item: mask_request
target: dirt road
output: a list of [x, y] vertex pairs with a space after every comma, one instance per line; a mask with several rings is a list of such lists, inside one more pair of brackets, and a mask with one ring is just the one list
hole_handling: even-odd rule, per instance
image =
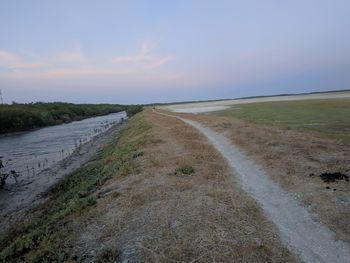
[[[241, 185], [243, 189], [251, 195], [261, 206], [267, 218], [275, 224], [279, 231], [282, 241], [305, 262], [349, 262], [350, 254], [349, 246], [344, 242], [335, 240], [335, 234], [326, 227], [312, 219], [306, 209], [302, 206], [288, 193], [282, 189], [270, 179], [263, 169], [247, 158], [238, 148], [231, 144], [228, 139], [195, 121], [180, 117], [176, 117], [195, 128], [205, 135], [218, 152], [226, 159]], [[175, 116], [157, 112], [159, 114], [170, 117]]]

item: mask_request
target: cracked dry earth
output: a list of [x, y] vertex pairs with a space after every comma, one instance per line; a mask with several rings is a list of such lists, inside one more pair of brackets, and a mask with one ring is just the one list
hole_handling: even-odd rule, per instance
[[[266, 217], [256, 201], [242, 190], [226, 161], [200, 132], [180, 120], [160, 115], [149, 110], [142, 112], [144, 118], [152, 127], [147, 133], [147, 140], [140, 150], [145, 154], [138, 157], [139, 172], [108, 181], [100, 192], [100, 197], [97, 203], [89, 212], [91, 216], [87, 223], [79, 227], [80, 236], [74, 242], [74, 253], [79, 261], [90, 262], [108, 253], [115, 262], [299, 262], [299, 258], [283, 245], [276, 228]], [[189, 175], [175, 174], [175, 169], [184, 165], [192, 166], [195, 172]]]

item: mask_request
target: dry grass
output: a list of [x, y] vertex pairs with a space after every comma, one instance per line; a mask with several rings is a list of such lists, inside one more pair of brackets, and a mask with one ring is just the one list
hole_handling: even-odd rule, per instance
[[336, 237], [350, 243], [350, 226], [349, 222], [350, 212], [350, 183], [343, 181], [336, 183], [326, 184], [317, 176], [310, 176], [310, 174], [318, 175], [324, 172], [338, 172], [349, 173], [350, 169], [350, 145], [340, 141], [322, 138], [314, 134], [306, 133], [283, 129], [267, 125], [262, 125], [254, 124], [233, 118], [204, 115], [194, 115], [184, 114], [183, 116], [199, 121], [219, 132], [224, 134], [229, 138], [255, 161], [264, 167], [274, 180], [280, 184], [285, 190], [295, 194], [296, 198], [307, 207], [315, 219], [326, 225], [338, 235]]
[[[143, 117], [152, 127], [146, 135], [147, 141], [139, 147], [144, 154], [137, 158], [141, 172], [112, 180], [99, 191], [115, 192], [119, 194], [102, 195], [90, 212], [88, 223], [82, 227], [80, 236], [75, 242], [74, 253], [79, 260], [90, 262], [97, 258], [119, 255], [117, 261], [144, 262], [290, 262], [296, 261], [287, 249], [282, 246], [273, 225], [266, 220], [257, 204], [239, 188], [224, 161], [206, 140], [191, 127], [178, 120], [156, 114], [146, 110]], [[195, 174], [178, 176], [174, 174], [175, 169], [181, 166], [191, 166], [195, 169]]]

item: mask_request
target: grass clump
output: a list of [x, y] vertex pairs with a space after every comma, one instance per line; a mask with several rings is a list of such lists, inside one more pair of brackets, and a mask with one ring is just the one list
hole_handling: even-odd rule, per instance
[[131, 118], [128, 124], [118, 135], [102, 152], [97, 160], [79, 169], [58, 184], [46, 194], [49, 198], [49, 201], [35, 209], [35, 214], [28, 223], [12, 234], [0, 244], [0, 262], [63, 262], [72, 258], [70, 254], [71, 248], [70, 243], [77, 234], [79, 222], [83, 221], [87, 211], [96, 204], [97, 200], [95, 193], [109, 179], [115, 177], [124, 176], [138, 170], [137, 164], [134, 159], [134, 154], [139, 151], [139, 147], [146, 141], [145, 135], [150, 125], [143, 120], [142, 113], [140, 113]]
[[185, 175], [189, 175], [194, 173], [195, 171], [193, 167], [192, 166], [184, 165], [186, 166], [181, 166], [175, 169], [175, 175], [179, 175], [180, 174]]
[[120, 253], [120, 252], [118, 249], [114, 248], [104, 248], [97, 256], [95, 260], [93, 261], [96, 263], [106, 263], [115, 262], [119, 259]]
[[135, 159], [144, 155], [144, 152], [142, 151], [140, 152], [135, 152], [133, 156], [134, 160]]

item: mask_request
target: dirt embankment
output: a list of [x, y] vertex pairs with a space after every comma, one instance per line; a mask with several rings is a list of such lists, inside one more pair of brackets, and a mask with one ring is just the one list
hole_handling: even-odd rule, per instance
[[53, 186], [63, 178], [96, 157], [96, 154], [112, 140], [114, 134], [120, 130], [122, 124], [118, 124], [105, 132], [97, 136], [90, 141], [81, 146], [72, 154], [63, 160], [37, 174], [34, 178], [26, 179], [15, 185], [11, 185], [11, 188], [0, 189], [0, 218], [2, 227], [0, 229], [0, 242], [13, 227], [18, 227], [28, 211], [37, 205], [46, 201], [48, 199], [42, 195], [51, 187]]
[[[51, 200], [44, 208], [49, 212], [47, 219], [29, 228], [29, 234], [17, 238], [15, 249], [25, 241], [35, 248], [28, 251], [25, 246], [14, 252], [12, 243], [5, 245], [7, 258], [16, 258], [19, 253], [23, 258], [48, 259], [61, 259], [77, 262], [217, 262], [295, 262], [300, 261], [281, 242], [277, 229], [265, 216], [259, 206], [241, 187], [236, 181], [237, 174], [233, 173], [226, 161], [200, 132], [180, 120], [146, 110], [133, 118], [110, 149], [105, 151], [96, 171], [93, 165], [89, 175], [90, 184], [85, 187], [85, 169], [79, 175], [79, 180], [68, 181], [56, 194], [64, 195], [64, 206], [56, 203], [53, 212], [49, 209]], [[311, 211], [314, 218], [336, 232], [340, 239], [347, 241], [346, 203], [333, 198], [341, 198], [348, 193], [346, 180], [339, 181], [335, 191], [318, 177], [309, 174], [319, 174], [321, 170], [342, 167], [348, 155], [339, 152], [348, 151], [348, 146], [337, 144], [332, 147], [330, 143], [312, 136], [293, 132], [277, 131], [267, 126], [256, 126], [232, 119], [198, 115], [182, 114], [188, 118], [192, 118], [228, 137], [248, 153], [252, 159], [262, 165], [275, 181]], [[318, 158], [306, 166], [302, 162], [312, 153]], [[333, 165], [326, 153], [330, 152], [337, 161]], [[95, 177], [102, 175], [103, 179], [95, 181]], [[315, 206], [307, 205], [308, 199]]]
[[122, 262], [230, 262], [235, 259], [245, 262], [293, 262], [297, 261], [294, 257], [281, 243], [273, 225], [265, 219], [257, 203], [244, 192], [232, 179], [232, 174], [225, 161], [214, 149], [201, 134], [181, 121], [156, 114], [147, 109], [144, 113], [144, 120], [152, 126], [139, 149], [143, 154], [137, 154], [137, 161], [139, 165], [139, 172], [111, 180], [99, 191], [101, 197], [89, 213], [91, 216], [88, 224], [79, 230], [80, 234], [73, 246], [73, 254], [82, 261], [90, 262], [97, 258], [104, 258], [111, 261]]
[[282, 245], [274, 225], [266, 219], [257, 203], [251, 198], [232, 180], [233, 176], [225, 161], [199, 132], [179, 120], [167, 117], [162, 117], [147, 110], [143, 113], [134, 116], [98, 159], [67, 177], [51, 191], [49, 200], [30, 213], [32, 218], [5, 242], [1, 243], [0, 260], [22, 262], [42, 261], [93, 262], [229, 262], [235, 260], [246, 262], [298, 262], [287, 248]]
[[339, 141], [321, 138], [311, 133], [303, 133], [271, 126], [254, 124], [232, 118], [203, 115], [181, 114], [181, 116], [198, 121], [208, 127], [224, 135], [247, 154], [253, 160], [264, 168], [274, 181], [278, 183], [283, 189], [293, 194], [298, 201], [306, 207], [316, 221], [320, 222], [336, 233], [338, 239], [350, 243], [350, 226], [349, 222], [350, 212], [350, 183], [345, 179], [326, 182], [322, 179], [323, 174], [335, 173], [349, 175], [350, 169], [350, 145]]

